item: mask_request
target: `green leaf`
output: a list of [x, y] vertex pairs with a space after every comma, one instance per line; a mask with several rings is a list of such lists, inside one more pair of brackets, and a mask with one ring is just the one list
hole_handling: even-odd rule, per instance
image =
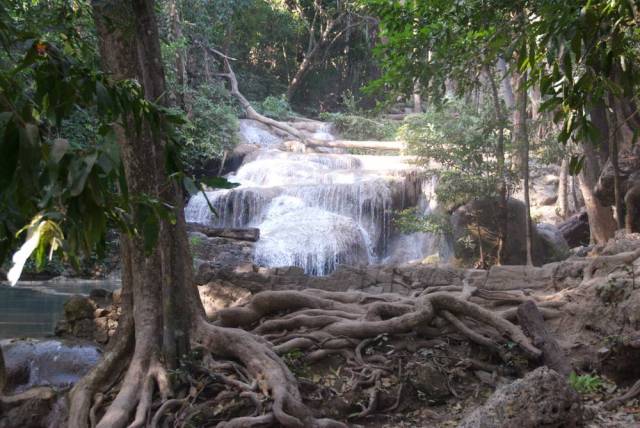
[[228, 181], [225, 177], [209, 177], [201, 178], [199, 181], [211, 188], [226, 189], [231, 189], [239, 186], [239, 183], [235, 183]]
[[98, 153], [94, 152], [86, 157], [81, 161], [80, 170], [75, 172], [74, 176], [75, 176], [70, 189], [70, 196], [77, 196], [81, 194], [84, 189], [87, 179], [92, 170], [95, 163], [97, 159]]

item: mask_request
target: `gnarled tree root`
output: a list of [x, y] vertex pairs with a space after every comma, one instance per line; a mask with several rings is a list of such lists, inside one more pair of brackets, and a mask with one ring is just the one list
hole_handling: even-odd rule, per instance
[[[198, 415], [218, 419], [224, 427], [280, 425], [286, 427], [345, 427], [345, 423], [318, 417], [304, 404], [298, 381], [280, 355], [295, 351], [304, 352], [307, 361], [316, 361], [329, 355], [342, 355], [354, 377], [354, 388], [371, 387], [367, 408], [351, 417], [362, 418], [378, 411], [378, 382], [380, 374], [393, 372], [384, 355], [367, 355], [366, 348], [376, 345], [383, 336], [414, 336], [416, 331], [427, 329], [442, 332], [452, 328], [479, 345], [489, 348], [506, 359], [501, 342], [510, 341], [516, 343], [524, 355], [531, 359], [539, 359], [541, 352], [521, 330], [501, 315], [468, 300], [469, 296], [458, 291], [426, 293], [414, 298], [393, 294], [374, 295], [360, 292], [333, 292], [309, 289], [301, 291], [267, 291], [256, 294], [245, 306], [221, 310], [214, 325], [199, 317], [194, 323], [189, 336], [195, 349], [207, 351], [202, 360], [205, 364], [198, 371], [215, 390], [195, 403], [200, 392], [173, 396], [167, 373], [154, 346], [145, 346], [145, 341], [138, 341], [118, 391], [97, 423], [98, 427], [141, 427], [150, 422], [152, 426], [159, 426], [166, 415], [184, 423]], [[103, 393], [113, 381], [113, 370], [131, 351], [131, 335], [123, 335], [102, 363], [73, 389], [71, 427], [86, 427], [90, 412], [96, 420], [96, 406], [91, 410], [91, 401], [97, 393]], [[217, 408], [229, 409], [229, 413], [215, 412]], [[177, 407], [177, 411], [170, 415], [167, 411]]]

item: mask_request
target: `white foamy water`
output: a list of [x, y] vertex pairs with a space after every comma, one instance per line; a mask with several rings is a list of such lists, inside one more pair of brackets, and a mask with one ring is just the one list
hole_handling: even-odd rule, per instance
[[[400, 236], [393, 230], [392, 219], [395, 211], [418, 205], [428, 210], [433, 184], [420, 179], [409, 158], [398, 156], [358, 156], [345, 154], [293, 153], [276, 150], [270, 141], [259, 145], [263, 148], [248, 155], [240, 169], [227, 178], [241, 185], [235, 189], [211, 191], [206, 194], [219, 216], [212, 214], [203, 195], [199, 194], [191, 198], [185, 210], [187, 221], [221, 227], [259, 227], [262, 233], [255, 249], [255, 262], [268, 267], [290, 266], [302, 267], [308, 274], [323, 275], [330, 273], [340, 264], [359, 265], [391, 260], [399, 263], [423, 258], [438, 245], [430, 234], [416, 234]], [[243, 139], [248, 140], [265, 131], [244, 122]], [[329, 134], [322, 137], [329, 139], [334, 138]]]

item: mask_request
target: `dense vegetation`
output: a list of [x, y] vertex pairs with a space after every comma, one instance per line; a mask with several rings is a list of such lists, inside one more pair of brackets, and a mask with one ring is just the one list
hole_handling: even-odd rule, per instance
[[[50, 259], [80, 268], [81, 260], [103, 254], [109, 247], [109, 232], [118, 231], [122, 257], [123, 287], [118, 333], [106, 357], [71, 390], [69, 425], [108, 427], [143, 426], [163, 417], [165, 406], [187, 403], [203, 407], [228, 398], [220, 384], [242, 391], [256, 411], [231, 406], [210, 419], [228, 426], [347, 426], [311, 410], [303, 400], [298, 383], [289, 366], [304, 352], [347, 353], [346, 366], [375, 387], [367, 408], [348, 417], [365, 418], [375, 409], [382, 370], [361, 351], [394, 335], [409, 335], [430, 323], [434, 338], [451, 326], [509, 366], [518, 360], [537, 362], [545, 351], [506, 316], [472, 302], [468, 284], [404, 298], [390, 293], [370, 300], [357, 292], [270, 291], [256, 295], [246, 306], [221, 310], [215, 323], [209, 323], [195, 287], [184, 214], [185, 195], [232, 185], [217, 176], [239, 141], [239, 119], [253, 117], [291, 137], [303, 135], [285, 122], [307, 116], [330, 121], [344, 140], [397, 140], [440, 183], [436, 191], [442, 212], [427, 216], [414, 210], [400, 213], [395, 226], [405, 231], [449, 233], [447, 214], [468, 203], [481, 200], [495, 204], [498, 228], [492, 249], [479, 245], [480, 267], [504, 262], [510, 197], [519, 188], [524, 193], [527, 265], [533, 265], [533, 223], [530, 212], [530, 167], [535, 161], [561, 165], [565, 191], [559, 206], [562, 219], [568, 216], [567, 176], [577, 176], [589, 221], [591, 242], [604, 245], [621, 229], [639, 233], [640, 185], [632, 171], [621, 171], [621, 159], [636, 156], [640, 122], [638, 91], [640, 84], [640, 16], [636, 2], [624, 0], [567, 1], [541, 0], [491, 1], [401, 0], [126, 0], [86, 1], [41, 0], [0, 2], [0, 262], [12, 264], [7, 278], [15, 283], [30, 256], [41, 269]], [[572, 375], [572, 387], [586, 394], [601, 389], [598, 379]], [[595, 188], [609, 169], [612, 173], [609, 201], [596, 196]], [[634, 262], [636, 250], [601, 262]], [[522, 295], [492, 296], [488, 299], [522, 302]], [[168, 400], [172, 383], [181, 394], [179, 402]], [[486, 338], [478, 323], [499, 333]]]

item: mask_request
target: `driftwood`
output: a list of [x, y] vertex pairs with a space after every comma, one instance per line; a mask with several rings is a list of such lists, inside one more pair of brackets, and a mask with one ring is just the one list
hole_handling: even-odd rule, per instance
[[558, 343], [548, 331], [544, 323], [544, 319], [542, 314], [534, 302], [530, 300], [519, 305], [517, 312], [519, 324], [525, 333], [532, 341], [534, 345], [542, 351], [542, 360], [545, 365], [562, 375], [567, 376], [571, 373], [572, 369], [564, 353]]
[[360, 149], [371, 149], [389, 151], [402, 151], [404, 147], [404, 143], [399, 141], [361, 141], [341, 140], [325, 141], [308, 139], [310, 140], [302, 141], [306, 146], [311, 147], [340, 148], [351, 149], [351, 148]]
[[188, 223], [187, 228], [189, 231], [202, 233], [209, 237], [219, 237], [231, 239], [255, 242], [259, 240], [260, 236], [260, 230], [257, 228], [220, 228], [194, 223]]

